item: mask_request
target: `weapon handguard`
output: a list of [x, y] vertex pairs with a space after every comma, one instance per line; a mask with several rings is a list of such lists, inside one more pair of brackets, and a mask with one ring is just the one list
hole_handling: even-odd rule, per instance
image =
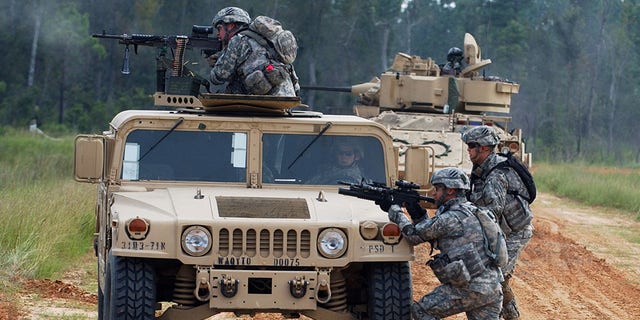
[[345, 195], [359, 198], [378, 202], [390, 199], [393, 204], [397, 204], [407, 208], [413, 221], [421, 220], [426, 215], [426, 211], [419, 205], [420, 201], [435, 203], [435, 199], [420, 195], [417, 190], [422, 186], [417, 184], [403, 180], [399, 180], [395, 182], [396, 188], [390, 188], [381, 183], [363, 181], [359, 184], [348, 183], [340, 181], [340, 184], [349, 186], [349, 188], [339, 188], [337, 193]]

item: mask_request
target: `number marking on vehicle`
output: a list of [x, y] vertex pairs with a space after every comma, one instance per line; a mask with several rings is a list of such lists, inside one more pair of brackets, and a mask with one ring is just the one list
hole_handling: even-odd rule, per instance
[[375, 245], [369, 245], [368, 248], [368, 253], [371, 254], [383, 254], [385, 251], [385, 245], [379, 244]]
[[166, 251], [166, 243], [164, 242], [152, 241], [148, 242], [140, 241], [122, 241], [120, 249], [127, 250], [137, 250], [160, 251]]

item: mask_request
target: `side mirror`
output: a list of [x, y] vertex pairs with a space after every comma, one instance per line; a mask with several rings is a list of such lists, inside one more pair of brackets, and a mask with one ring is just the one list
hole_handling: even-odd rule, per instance
[[409, 146], [406, 151], [404, 164], [405, 170], [404, 175], [404, 179], [419, 184], [424, 189], [429, 185], [430, 177], [434, 170], [434, 164], [433, 157], [434, 153], [432, 148], [427, 146]]
[[104, 176], [104, 145], [105, 145], [103, 137], [98, 135], [80, 135], [75, 138], [74, 165], [74, 177], [76, 181], [83, 182], [88, 182], [95, 183], [102, 180]]

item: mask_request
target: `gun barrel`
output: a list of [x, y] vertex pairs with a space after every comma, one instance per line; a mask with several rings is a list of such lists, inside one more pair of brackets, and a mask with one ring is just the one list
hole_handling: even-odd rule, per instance
[[430, 197], [422, 196], [420, 196], [419, 199], [424, 201], [427, 202], [431, 203], [435, 203], [435, 199]]
[[368, 193], [366, 192], [349, 189], [343, 188], [339, 188], [338, 193], [341, 194], [359, 198], [369, 200], [375, 201], [380, 199], [381, 197], [380, 195], [376, 194]]

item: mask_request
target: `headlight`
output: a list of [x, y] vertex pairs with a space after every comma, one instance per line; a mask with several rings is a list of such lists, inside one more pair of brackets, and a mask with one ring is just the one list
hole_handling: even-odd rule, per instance
[[184, 231], [182, 237], [182, 247], [184, 251], [188, 254], [192, 256], [201, 256], [209, 252], [211, 245], [212, 240], [210, 232], [205, 228], [201, 226], [191, 226]]
[[349, 243], [345, 234], [342, 230], [335, 228], [327, 228], [320, 233], [317, 244], [319, 252], [326, 258], [338, 258], [342, 256], [345, 252]]

